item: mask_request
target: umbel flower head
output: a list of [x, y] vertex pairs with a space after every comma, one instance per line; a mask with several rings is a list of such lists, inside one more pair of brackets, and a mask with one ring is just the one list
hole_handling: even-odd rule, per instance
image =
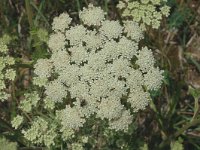
[[162, 17], [163, 16], [169, 16], [170, 8], [170, 7], [166, 5], [167, 0], [139, 0], [141, 1], [135, 0], [120, 0], [118, 5], [117, 6], [122, 12], [122, 16], [125, 17], [132, 17], [134, 21], [139, 23], [141, 28], [144, 30], [145, 30], [146, 26], [152, 26], [152, 28], [157, 29], [160, 25]]
[[[121, 25], [119, 21], [105, 19], [103, 10], [90, 4], [88, 7], [79, 12], [79, 16], [84, 24], [71, 25], [71, 18], [65, 13], [55, 18], [52, 25], [54, 33], [51, 34], [48, 44], [51, 54], [51, 58], [39, 59], [35, 65], [35, 75], [34, 80], [36, 85], [45, 89], [43, 99], [45, 102], [45, 108], [53, 109], [56, 108], [57, 119], [59, 120], [63, 137], [68, 137], [72, 131], [76, 131], [85, 124], [88, 118], [92, 115], [103, 120], [107, 120], [110, 129], [127, 131], [128, 127], [132, 122], [132, 116], [131, 112], [137, 112], [144, 109], [148, 104], [150, 100], [150, 96], [149, 91], [159, 89], [163, 80], [162, 71], [155, 67], [155, 61], [152, 52], [146, 47], [139, 49], [138, 44], [143, 37], [142, 32], [138, 24], [132, 21], [122, 23]], [[126, 103], [131, 103], [131, 108], [128, 108], [121, 103], [122, 97], [126, 97]], [[60, 109], [52, 106], [63, 103], [67, 104], [64, 109]]]
[[[71, 98], [75, 100], [73, 106], [67, 105], [66, 109], [62, 110], [57, 114], [72, 114], [70, 115], [62, 115], [61, 120], [63, 125], [68, 125], [69, 128], [77, 128], [82, 126], [86, 118], [95, 113], [97, 117], [110, 120], [112, 122], [124, 116], [129, 115], [129, 113], [123, 113], [127, 109], [121, 104], [120, 99], [124, 96], [128, 96], [127, 102], [131, 103], [132, 109], [136, 112], [141, 109], [143, 109], [147, 106], [150, 99], [149, 93], [142, 87], [145, 87], [149, 90], [156, 90], [160, 87], [163, 76], [161, 75], [162, 71], [157, 70], [154, 66], [155, 61], [151, 51], [146, 46], [139, 51], [138, 46], [139, 39], [142, 39], [142, 32], [138, 27], [137, 23], [129, 21], [124, 23], [124, 26], [117, 21], [111, 20], [107, 20], [103, 17], [104, 13], [101, 9], [90, 4], [87, 10], [85, 7], [79, 14], [80, 19], [83, 21], [83, 25], [70, 25], [70, 20], [67, 14], [62, 14], [54, 19], [53, 25], [55, 33], [50, 36], [49, 43], [50, 50], [52, 54], [51, 58], [47, 59], [39, 59], [35, 66], [35, 72], [38, 78], [47, 78], [56, 73], [57, 77], [43, 85], [45, 89], [45, 94], [49, 101], [53, 101], [56, 103], [62, 103], [67, 96], [67, 93], [70, 93]], [[131, 63], [132, 57], [137, 57], [135, 64]], [[134, 69], [133, 65], [139, 65], [138, 69]], [[82, 101], [85, 101], [85, 105], [81, 106]], [[58, 24], [62, 22], [62, 31], [61, 29], [61, 25]], [[73, 116], [73, 119], [69, 118]]]

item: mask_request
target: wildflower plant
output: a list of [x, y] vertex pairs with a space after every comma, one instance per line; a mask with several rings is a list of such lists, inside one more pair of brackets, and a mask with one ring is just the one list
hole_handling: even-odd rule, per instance
[[167, 17], [168, 15], [169, 17], [170, 7], [166, 5], [167, 1], [167, 0], [127, 0], [120, 0], [118, 5], [117, 6], [122, 12], [122, 16], [125, 17], [131, 17], [135, 22], [139, 23], [140, 27], [144, 30], [146, 29], [146, 26], [150, 26], [155, 29], [158, 29], [160, 25], [162, 17], [163, 16]]
[[9, 83], [13, 81], [14, 81], [16, 74], [15, 70], [13, 68], [13, 64], [14, 66], [15, 62], [14, 58], [9, 55], [9, 50], [7, 45], [9, 44], [11, 39], [8, 35], [4, 35], [4, 36], [0, 38], [0, 73], [0, 101], [4, 101], [8, 99], [11, 96], [9, 92], [8, 88], [10, 84]]
[[[72, 149], [82, 149], [81, 141], [76, 138], [77, 134], [90, 118], [100, 119], [106, 121], [109, 130], [127, 132], [130, 124], [132, 123], [134, 113], [145, 109], [151, 99], [149, 91], [159, 89], [162, 83], [163, 75], [161, 70], [155, 66], [155, 60], [151, 50], [146, 47], [139, 48], [138, 44], [143, 37], [142, 31], [137, 23], [133, 21], [126, 21], [122, 23], [114, 20], [106, 20], [105, 13], [100, 7], [94, 7], [91, 3], [88, 7], [79, 12], [79, 17], [83, 24], [72, 25], [72, 20], [68, 14], [64, 13], [59, 16], [54, 18], [52, 25], [53, 32], [50, 36], [48, 42], [50, 57], [39, 59], [34, 66], [34, 74], [33, 83], [37, 90], [34, 92], [26, 94], [19, 108], [24, 112], [28, 113], [35, 114], [33, 119], [29, 120], [29, 127], [23, 125], [20, 127], [25, 138], [35, 144], [43, 144], [48, 147], [55, 145], [56, 139], [59, 138], [66, 142], [73, 138], [77, 140], [71, 145]], [[48, 114], [44, 116], [33, 111], [35, 108], [39, 108], [44, 113]], [[14, 120], [14, 127], [20, 126]]]

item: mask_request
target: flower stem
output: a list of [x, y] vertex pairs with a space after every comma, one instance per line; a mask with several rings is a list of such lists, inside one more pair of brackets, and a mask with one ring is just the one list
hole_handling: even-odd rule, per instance
[[77, 8], [78, 12], [79, 12], [81, 8], [80, 9], [81, 5], [80, 7], [80, 1], [78, 0], [76, 0], [77, 6]]
[[25, 0], [26, 13], [27, 13], [29, 25], [30, 25], [30, 28], [33, 28], [34, 27], [33, 18], [33, 12], [30, 4], [30, 0]]

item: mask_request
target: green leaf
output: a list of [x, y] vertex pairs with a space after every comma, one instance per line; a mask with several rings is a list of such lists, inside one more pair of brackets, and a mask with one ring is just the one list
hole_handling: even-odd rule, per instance
[[198, 89], [192, 88], [190, 85], [189, 89], [189, 93], [193, 96], [195, 100], [194, 107], [194, 113], [192, 119], [193, 120], [197, 117], [199, 110], [199, 103], [200, 93], [200, 89]]

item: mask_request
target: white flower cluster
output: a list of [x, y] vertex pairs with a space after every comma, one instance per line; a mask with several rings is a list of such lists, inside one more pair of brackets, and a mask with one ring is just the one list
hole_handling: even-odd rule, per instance
[[25, 99], [20, 102], [20, 104], [19, 108], [23, 111], [27, 112], [31, 112], [32, 108], [37, 106], [37, 104], [40, 99], [39, 94], [38, 96], [37, 92], [34, 91], [33, 93], [26, 93], [25, 95]]
[[16, 74], [16, 73], [12, 67], [15, 63], [15, 61], [13, 57], [10, 57], [8, 52], [9, 50], [7, 46], [8, 43], [9, 45], [10, 40], [8, 36], [2, 36], [4, 37], [0, 38], [0, 73], [1, 71], [0, 76], [0, 101], [4, 101], [8, 99], [10, 96], [10, 94], [6, 92], [6, 87], [7, 89], [5, 82], [6, 80], [13, 81], [14, 81]]
[[160, 22], [162, 18], [162, 16], [169, 16], [170, 8], [170, 7], [166, 5], [167, 0], [140, 0], [142, 1], [134, 0], [120, 0], [118, 5], [117, 6], [121, 11], [122, 9], [122, 15], [125, 17], [132, 17], [134, 21], [138, 22], [143, 30], [145, 30], [145, 26], [148, 25], [148, 26], [152, 26], [152, 28], [158, 29], [159, 25], [160, 27]]
[[66, 108], [66, 109], [59, 111], [61, 112], [56, 112], [58, 113], [57, 115], [61, 121], [61, 126], [62, 124], [63, 128], [78, 129], [80, 127], [82, 127], [85, 122], [85, 119], [83, 119], [77, 110], [72, 108], [71, 107], [67, 105]]
[[[110, 129], [121, 130], [127, 130], [129, 125], [132, 121], [132, 116], [129, 110], [121, 104], [121, 100], [122, 96], [128, 96], [127, 102], [130, 103], [134, 112], [145, 108], [148, 104], [150, 97], [148, 91], [145, 91], [143, 87], [145, 87], [149, 90], [157, 90], [160, 86], [163, 78], [162, 71], [154, 67], [155, 60], [151, 51], [145, 47], [138, 51], [138, 43], [143, 37], [142, 32], [137, 23], [130, 21], [126, 22], [122, 26], [118, 21], [108, 20], [105, 19], [103, 10], [90, 4], [87, 10], [85, 7], [79, 14], [80, 19], [83, 21], [83, 25], [70, 26], [70, 20], [67, 14], [62, 14], [53, 21], [53, 29], [55, 32], [50, 36], [49, 43], [49, 47], [52, 53], [51, 58], [38, 60], [35, 66], [35, 73], [39, 79], [43, 80], [45, 78], [47, 79], [52, 78], [44, 85], [46, 97], [45, 101], [54, 101], [50, 104], [62, 103], [69, 93], [73, 101], [71, 105], [67, 105], [65, 109], [57, 111], [57, 115], [64, 129], [71, 129], [76, 130], [83, 125], [91, 114], [96, 114], [97, 118], [105, 119], [109, 120]], [[139, 69], [134, 69], [131, 61], [134, 56], [138, 58], [134, 65], [139, 65]]]
[[51, 125], [49, 125], [49, 123], [43, 119], [39, 117], [33, 121], [30, 129], [26, 130], [23, 130], [22, 133], [23, 133], [25, 138], [33, 143], [40, 144], [44, 143], [47, 147], [51, 147], [49, 146], [56, 144], [54, 143], [54, 139], [55, 139], [57, 135], [55, 130], [56, 130], [55, 126]]
[[48, 31], [42, 28], [39, 28], [36, 33], [37, 36], [41, 42], [45, 42], [45, 44], [48, 40], [48, 36], [49, 38], [48, 33]]
[[35, 68], [35, 72], [34, 70], [35, 74], [39, 77], [34, 77], [34, 84], [37, 85], [41, 86], [46, 84], [47, 80], [47, 78], [51, 76], [53, 65], [49, 59], [39, 59], [35, 65], [34, 68]]
[[71, 146], [71, 150], [84, 150], [82, 143], [72, 143]]
[[56, 32], [64, 32], [65, 30], [71, 22], [72, 19], [71, 19], [67, 13], [65, 13], [61, 14], [59, 17], [55, 17], [52, 24], [52, 29]]
[[22, 116], [18, 115], [11, 121], [12, 127], [15, 127], [13, 128], [18, 129], [21, 124], [22, 124], [23, 120], [24, 120]]
[[89, 25], [89, 26], [93, 25], [96, 26], [100, 25], [100, 24], [105, 18], [104, 11], [99, 7], [94, 7], [92, 6], [94, 5], [90, 4], [89, 3], [88, 8], [84, 8], [82, 9], [84, 10], [79, 12], [79, 16], [85, 24]]

